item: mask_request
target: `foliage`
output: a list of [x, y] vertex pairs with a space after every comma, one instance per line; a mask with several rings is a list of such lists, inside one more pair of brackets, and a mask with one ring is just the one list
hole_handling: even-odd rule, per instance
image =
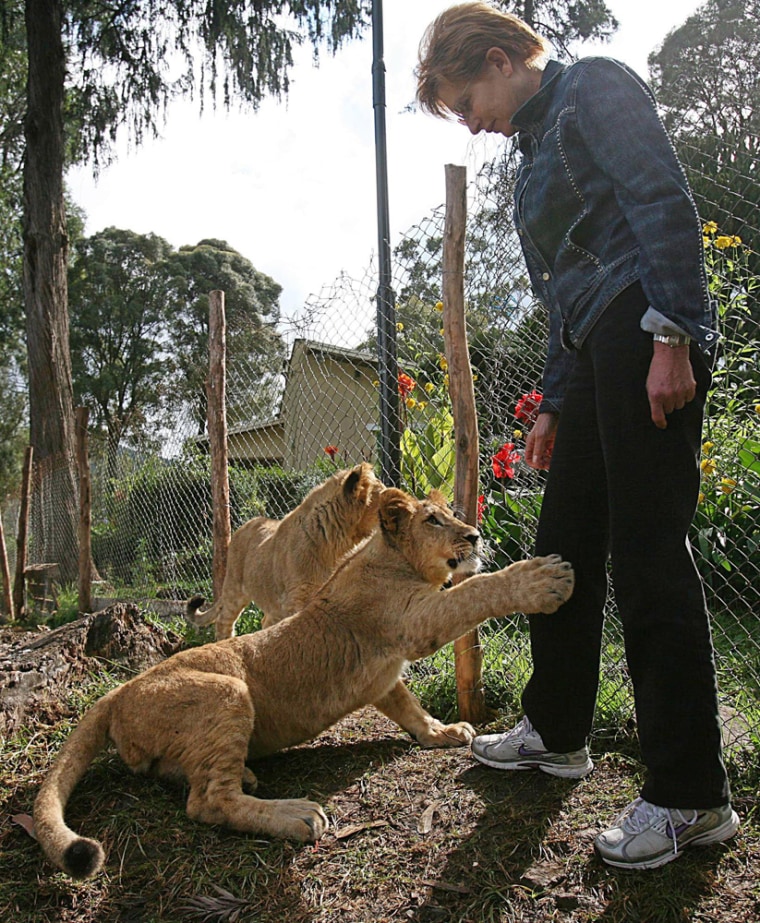
[[[93, 499], [93, 558], [100, 573], [112, 582], [128, 587], [134, 584], [159, 586], [167, 584], [186, 588], [187, 593], [199, 591], [197, 573], [208, 575], [210, 587], [212, 551], [211, 522], [210, 462], [207, 456], [190, 452], [183, 457], [167, 461], [156, 457], [131, 461], [127, 455], [121, 456], [119, 474], [106, 479], [107, 489]], [[231, 526], [233, 531], [254, 516], [264, 515], [278, 519], [297, 506], [310, 490], [326, 476], [324, 468], [319, 466], [303, 473], [275, 468], [240, 468], [233, 466], [229, 469]], [[95, 483], [103, 482], [96, 471]]]
[[751, 303], [760, 288], [759, 280], [749, 269], [746, 249], [738, 237], [722, 234], [714, 221], [705, 225], [706, 264], [711, 292], [717, 299], [724, 335], [724, 344], [714, 372], [715, 387], [708, 400], [706, 438], [703, 446], [701, 495], [692, 529], [693, 539], [700, 553], [698, 561], [706, 582], [723, 605], [741, 606], [742, 589], [760, 573], [760, 443], [757, 426], [760, 386], [757, 364], [758, 324], [751, 315]]
[[573, 45], [580, 41], [608, 39], [618, 27], [618, 23], [603, 0], [581, 0], [577, 3], [566, 0], [498, 0], [498, 5], [506, 11], [514, 14], [526, 21], [539, 33], [551, 41], [557, 52], [565, 56], [569, 56]]
[[79, 598], [78, 589], [72, 586], [63, 586], [58, 592], [57, 597], [57, 606], [55, 611], [44, 622], [51, 628], [55, 628], [74, 621], [80, 617], [79, 606]]
[[236, 402], [229, 410], [234, 423], [236, 408], [245, 407], [249, 415], [262, 405], [269, 408], [282, 359], [282, 338], [271, 329], [279, 314], [279, 286], [223, 241], [207, 241], [175, 251], [165, 240], [153, 234], [140, 235], [130, 231], [111, 228], [77, 242], [69, 276], [72, 366], [76, 399], [95, 410], [94, 426], [108, 434], [107, 456], [112, 467], [123, 442], [143, 444], [160, 439], [169, 415], [189, 405], [200, 435], [205, 430], [206, 406], [205, 383], [208, 366], [208, 293], [216, 288], [224, 291], [231, 332], [227, 340], [229, 376], [234, 376], [237, 362], [244, 358], [257, 374], [261, 386], [253, 393], [235, 386]]
[[756, 0], [709, 0], [678, 28], [669, 33], [660, 48], [649, 56], [652, 84], [663, 112], [666, 126], [672, 133], [701, 214], [711, 216], [729, 235], [740, 235], [753, 253], [751, 258], [754, 274], [760, 273], [760, 236], [757, 228], [756, 211], [760, 190], [757, 162], [760, 150], [760, 2]]
[[483, 497], [481, 529], [489, 557], [489, 566], [496, 568], [504, 567], [531, 554], [543, 495], [535, 490], [525, 489], [509, 490], [504, 488], [500, 491], [493, 489], [488, 491]]
[[[170, 288], [170, 316], [173, 350], [178, 372], [176, 390], [182, 401], [189, 405], [200, 435], [205, 431], [206, 415], [205, 381], [208, 365], [209, 292], [216, 290], [224, 292], [227, 324], [227, 375], [234, 385], [229, 388], [231, 399], [227, 411], [230, 424], [268, 419], [279, 395], [281, 370], [285, 355], [285, 346], [281, 335], [275, 329], [279, 319], [280, 286], [224, 241], [203, 240], [194, 246], [184, 246], [169, 255], [164, 266]], [[245, 378], [235, 376], [239, 365], [245, 366]], [[244, 387], [252, 378], [256, 385]]]
[[112, 464], [125, 437], [139, 438], [146, 435], [162, 411], [168, 409], [169, 386], [174, 376], [174, 362], [169, 347], [168, 287], [162, 268], [171, 251], [170, 244], [154, 234], [142, 235], [114, 228], [108, 229], [78, 242], [69, 274], [70, 337], [75, 400], [94, 409], [93, 427], [104, 429], [108, 438], [107, 456]]
[[418, 402], [406, 417], [407, 423], [401, 438], [401, 473], [404, 485], [409, 492], [418, 497], [426, 496], [433, 489], [441, 491], [449, 502], [453, 502], [453, 491], [455, 454], [453, 433], [454, 421], [450, 408], [445, 404], [428, 412], [423, 405], [427, 402]]
[[209, 99], [228, 108], [236, 102], [256, 108], [265, 96], [281, 97], [287, 95], [294, 48], [308, 40], [316, 50], [324, 44], [333, 52], [345, 40], [354, 37], [365, 24], [369, 5], [361, 0], [264, 0], [237, 0], [224, 4], [187, 0], [123, 4], [115, 0], [76, 0], [65, 5], [64, 31], [70, 79], [66, 118], [72, 156], [82, 159], [106, 157], [120, 127], [125, 124], [138, 145], [145, 135], [156, 135], [164, 111], [172, 100], [182, 95], [196, 96], [202, 105]]

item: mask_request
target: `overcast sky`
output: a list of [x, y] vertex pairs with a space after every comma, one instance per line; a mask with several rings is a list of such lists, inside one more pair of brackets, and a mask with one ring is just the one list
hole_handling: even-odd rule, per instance
[[[211, 237], [225, 240], [284, 287], [281, 303], [285, 316], [296, 314], [308, 296], [327, 286], [342, 272], [361, 279], [377, 249], [374, 125], [371, 76], [372, 43], [369, 31], [364, 39], [343, 47], [334, 58], [324, 53], [315, 69], [308, 46], [298, 53], [287, 101], [265, 100], [257, 113], [198, 113], [197, 103], [177, 103], [171, 108], [161, 138], [130, 150], [125, 143], [119, 150], [118, 159], [95, 180], [88, 168], [71, 171], [68, 181], [72, 197], [87, 213], [86, 233], [91, 234], [111, 225], [141, 233], [155, 232], [177, 247]], [[413, 74], [419, 41], [426, 26], [451, 0], [384, 0], [386, 87], [391, 244], [444, 200], [444, 164], [464, 164], [470, 176], [489, 149], [485, 138], [472, 139], [465, 128], [405, 109], [415, 96]], [[616, 37], [604, 46], [584, 46], [583, 53], [604, 53], [625, 61], [645, 77], [647, 55], [700, 4], [697, 0], [606, 0], [621, 24]]]

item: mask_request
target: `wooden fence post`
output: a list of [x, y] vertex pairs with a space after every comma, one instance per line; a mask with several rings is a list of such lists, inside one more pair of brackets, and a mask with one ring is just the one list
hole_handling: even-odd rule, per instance
[[14, 612], [11, 579], [2, 516], [0, 513], [0, 566], [2, 569], [2, 583], [3, 597], [2, 614], [0, 617], [0, 623], [14, 620]]
[[[446, 203], [443, 249], [443, 314], [444, 336], [454, 423], [455, 447], [455, 502], [463, 511], [468, 523], [477, 525], [477, 510], [479, 458], [479, 444], [474, 392], [467, 340], [464, 304], [464, 264], [466, 217], [466, 169], [460, 166], [445, 165]], [[476, 725], [487, 719], [482, 680], [482, 653], [478, 630], [474, 629], [454, 643], [459, 717]]]
[[91, 500], [91, 484], [88, 445], [88, 421], [89, 413], [87, 407], [78, 407], [76, 411], [75, 433], [79, 484], [79, 514], [78, 535], [79, 551], [78, 610], [80, 614], [92, 612], [92, 567], [91, 522], [92, 515]]
[[209, 293], [209, 373], [207, 381], [207, 416], [210, 454], [213, 515], [213, 598], [220, 599], [226, 570], [228, 548], [231, 536], [226, 407], [226, 329], [224, 292], [216, 290]]
[[16, 567], [14, 584], [13, 601], [14, 610], [16, 619], [20, 619], [25, 611], [25, 575], [27, 559], [27, 544], [29, 524], [29, 514], [32, 472], [34, 451], [32, 446], [28, 446], [25, 452], [21, 490], [21, 500], [18, 521]]

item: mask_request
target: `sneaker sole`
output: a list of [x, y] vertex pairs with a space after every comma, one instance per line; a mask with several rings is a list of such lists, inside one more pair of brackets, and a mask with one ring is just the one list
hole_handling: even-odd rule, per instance
[[628, 869], [652, 869], [660, 867], [678, 858], [687, 847], [694, 845], [713, 845], [728, 840], [737, 832], [740, 822], [737, 813], [733, 810], [731, 817], [719, 827], [707, 831], [690, 839], [679, 845], [679, 853], [669, 851], [652, 859], [635, 862], [620, 861], [604, 856], [595, 844], [595, 851], [606, 864], [617, 868]]
[[553, 776], [563, 778], [583, 778], [593, 770], [594, 763], [589, 759], [587, 763], [580, 766], [564, 766], [528, 760], [507, 763], [491, 760], [478, 754], [473, 750], [472, 755], [479, 762], [489, 767], [504, 770], [532, 770], [536, 769]]

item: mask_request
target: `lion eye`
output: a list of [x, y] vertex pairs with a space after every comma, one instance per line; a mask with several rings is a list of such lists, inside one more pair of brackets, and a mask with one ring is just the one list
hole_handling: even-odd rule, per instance
[[436, 515], [431, 513], [424, 521], [432, 525], [440, 526], [441, 524]]

